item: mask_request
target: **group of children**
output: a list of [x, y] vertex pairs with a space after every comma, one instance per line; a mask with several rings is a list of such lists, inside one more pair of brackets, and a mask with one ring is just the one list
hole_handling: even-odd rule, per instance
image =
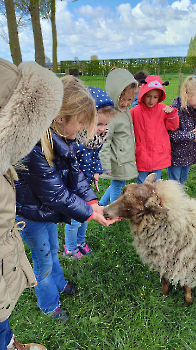
[[[22, 237], [31, 250], [34, 272], [37, 282], [35, 289], [39, 307], [46, 314], [51, 314], [53, 318], [61, 319], [66, 322], [67, 314], [61, 307], [59, 297], [60, 293], [68, 295], [74, 294], [75, 288], [65, 280], [58, 258], [58, 232], [57, 225], [60, 221], [65, 223], [65, 256], [69, 258], [80, 258], [93, 252], [85, 240], [88, 222], [93, 219], [105, 227], [120, 219], [106, 220], [103, 214], [104, 206], [118, 198], [127, 180], [137, 179], [138, 184], [142, 183], [150, 172], [156, 172], [159, 180], [162, 168], [168, 168], [169, 178], [185, 184], [191, 164], [196, 163], [195, 155], [196, 81], [193, 77], [189, 77], [185, 80], [181, 92], [181, 96], [175, 99], [172, 106], [168, 106], [162, 103], [166, 97], [164, 85], [168, 85], [168, 82], [163, 83], [159, 76], [151, 75], [145, 75], [143, 80], [139, 79], [139, 92], [138, 82], [128, 70], [119, 68], [111, 71], [108, 75], [106, 82], [106, 92], [99, 88], [93, 87], [86, 88], [79, 79], [69, 76], [62, 78], [63, 90], [62, 105], [58, 114], [53, 119], [52, 123], [46, 133], [27, 156], [22, 159], [18, 171], [18, 179], [15, 183], [16, 189], [16, 196], [17, 222], [25, 222], [25, 227], [22, 232]], [[93, 181], [98, 192], [98, 181], [100, 173], [103, 178], [111, 178], [111, 183], [98, 204], [98, 199], [91, 187]], [[129, 108], [134, 101], [135, 107]], [[137, 101], [135, 97], [138, 92]]]

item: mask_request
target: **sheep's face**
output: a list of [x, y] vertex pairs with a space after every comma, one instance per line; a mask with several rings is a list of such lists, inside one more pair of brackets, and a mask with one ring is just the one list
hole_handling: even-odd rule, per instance
[[108, 206], [104, 207], [104, 216], [107, 218], [113, 218], [117, 216], [128, 219], [133, 222], [137, 223], [141, 221], [144, 216], [149, 214], [152, 215], [168, 210], [161, 207], [160, 200], [157, 195], [155, 188], [154, 179], [156, 178], [156, 174], [150, 174], [146, 180], [143, 184], [139, 185], [133, 183], [126, 186], [121, 196], [114, 202]]

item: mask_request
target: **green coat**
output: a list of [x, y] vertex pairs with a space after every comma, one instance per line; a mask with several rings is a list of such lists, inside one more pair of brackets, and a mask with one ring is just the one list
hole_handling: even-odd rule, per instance
[[[116, 180], [130, 180], [136, 178], [138, 174], [136, 166], [135, 153], [135, 141], [132, 120], [129, 108], [125, 111], [121, 112], [118, 107], [118, 101], [122, 91], [126, 86], [135, 81], [131, 73], [125, 69], [115, 69], [109, 73], [106, 83], [106, 91], [111, 98], [113, 99], [115, 108], [117, 112], [117, 115], [111, 121], [108, 126], [109, 132], [109, 136], [102, 149], [100, 153], [99, 153], [102, 166], [104, 173], [100, 176], [104, 178]], [[106, 174], [107, 172], [111, 172], [111, 175]]]

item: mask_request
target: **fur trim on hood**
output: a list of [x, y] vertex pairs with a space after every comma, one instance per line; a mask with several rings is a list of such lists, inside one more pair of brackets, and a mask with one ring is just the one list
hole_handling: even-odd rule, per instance
[[10, 166], [29, 153], [38, 140], [42, 137], [61, 108], [63, 95], [63, 85], [60, 79], [52, 72], [34, 62], [22, 62], [18, 67], [6, 60], [0, 58], [0, 175], [4, 175]]
[[167, 82], [163, 83], [161, 78], [158, 76], [153, 75], [149, 75], [145, 80], [142, 84], [139, 91], [138, 98], [138, 103], [142, 103], [144, 94], [145, 94], [150, 91], [156, 89], [161, 90], [162, 92], [159, 99], [158, 103], [163, 102], [161, 101], [165, 100], [166, 96], [165, 90], [163, 85], [169, 85], [169, 82]]

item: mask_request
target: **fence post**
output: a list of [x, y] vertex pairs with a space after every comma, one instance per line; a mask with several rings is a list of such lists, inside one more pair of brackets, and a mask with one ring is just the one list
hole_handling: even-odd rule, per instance
[[183, 73], [179, 73], [179, 77], [178, 86], [178, 95], [180, 95], [180, 92], [183, 80]]

